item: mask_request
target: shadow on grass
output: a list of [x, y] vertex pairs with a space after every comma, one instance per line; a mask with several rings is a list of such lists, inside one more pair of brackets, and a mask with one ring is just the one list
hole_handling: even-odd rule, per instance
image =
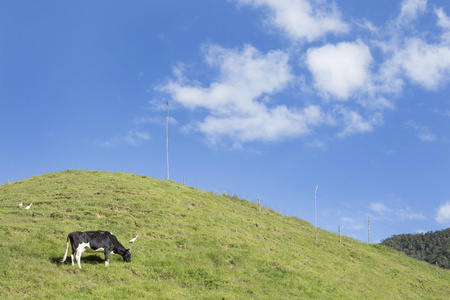
[[[84, 263], [89, 264], [104, 264], [105, 261], [104, 256], [96, 255], [86, 255], [81, 257], [80, 264], [83, 265]], [[71, 258], [69, 254], [64, 263], [61, 262], [62, 258], [61, 256], [54, 256], [50, 258], [51, 263], [55, 264], [59, 267], [60, 267], [65, 264], [71, 264]], [[77, 265], [75, 258], [74, 260], [74, 264]]]

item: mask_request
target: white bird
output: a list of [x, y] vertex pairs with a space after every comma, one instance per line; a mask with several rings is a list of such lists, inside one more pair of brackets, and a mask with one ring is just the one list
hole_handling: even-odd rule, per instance
[[19, 205], [19, 207], [22, 207], [23, 206], [23, 202], [22, 201]]
[[29, 210], [32, 205], [32, 203], [25, 208], [27, 210]]
[[135, 235], [137, 236], [129, 241], [131, 243], [135, 243], [133, 242], [137, 239], [138, 235]]

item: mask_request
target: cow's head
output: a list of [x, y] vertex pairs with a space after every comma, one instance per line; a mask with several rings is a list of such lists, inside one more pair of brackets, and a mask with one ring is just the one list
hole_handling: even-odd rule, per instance
[[122, 256], [125, 262], [131, 262], [131, 256], [130, 249], [126, 249], [123, 254]]

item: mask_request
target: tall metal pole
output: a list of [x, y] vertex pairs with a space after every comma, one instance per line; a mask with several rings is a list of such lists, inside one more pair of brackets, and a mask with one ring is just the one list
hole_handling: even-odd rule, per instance
[[167, 101], [167, 106], [166, 123], [166, 149], [167, 167], [167, 180], [169, 180], [169, 160], [168, 143], [168, 130], [169, 112], [169, 101]]
[[317, 193], [318, 185], [316, 185], [315, 194], [315, 240], [317, 244], [317, 204], [316, 197]]

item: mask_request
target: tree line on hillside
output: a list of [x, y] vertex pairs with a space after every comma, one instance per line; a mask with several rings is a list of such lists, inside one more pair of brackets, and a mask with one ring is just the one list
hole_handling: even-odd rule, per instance
[[438, 263], [439, 267], [443, 268], [450, 269], [450, 228], [439, 231], [415, 234], [405, 234], [395, 235], [382, 241], [381, 244], [385, 245], [392, 248], [405, 253], [407, 255], [416, 259], [423, 260], [432, 264]]

